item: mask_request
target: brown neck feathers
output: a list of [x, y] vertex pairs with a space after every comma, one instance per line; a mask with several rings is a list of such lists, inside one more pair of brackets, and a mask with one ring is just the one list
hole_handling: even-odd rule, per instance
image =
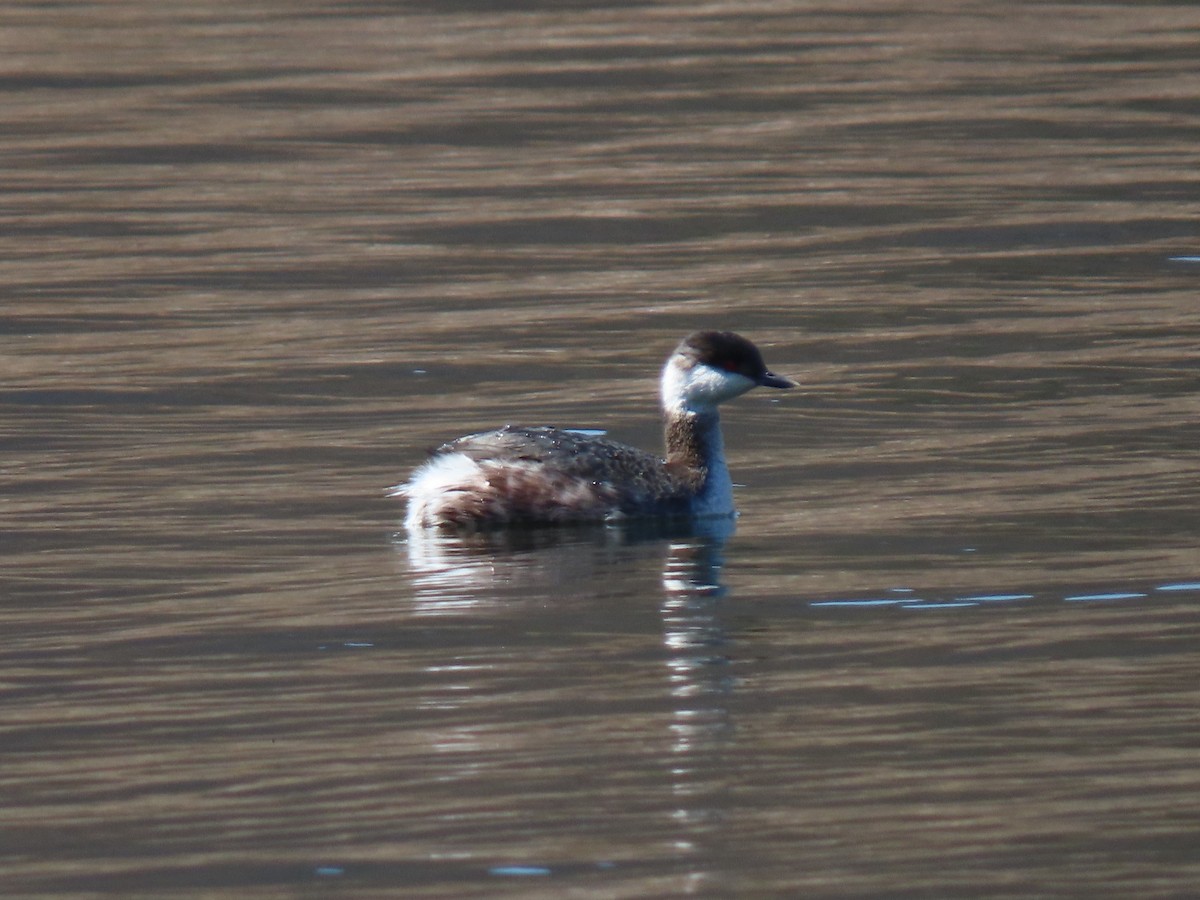
[[675, 478], [693, 490], [699, 491], [707, 478], [710, 451], [708, 435], [714, 432], [717, 426], [717, 416], [715, 412], [704, 414], [688, 412], [668, 417], [665, 426], [666, 460], [668, 469]]

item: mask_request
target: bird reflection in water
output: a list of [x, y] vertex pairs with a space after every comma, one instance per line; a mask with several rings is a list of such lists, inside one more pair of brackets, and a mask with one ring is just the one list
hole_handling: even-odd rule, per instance
[[511, 603], [522, 591], [531, 599], [559, 600], [564, 593], [580, 597], [636, 572], [628, 566], [660, 556], [665, 543], [668, 550], [661, 579], [666, 595], [721, 593], [719, 579], [722, 548], [735, 529], [732, 519], [710, 521], [656, 520], [620, 526], [594, 526], [511, 529], [475, 532], [458, 532], [435, 529], [411, 529], [396, 535], [395, 546], [404, 554], [406, 575], [414, 590], [414, 612], [429, 615], [445, 615], [502, 601]]
[[721, 578], [724, 549], [736, 526], [732, 518], [669, 523], [655, 522], [636, 528], [533, 529], [470, 533], [414, 529], [398, 536], [397, 549], [403, 551], [407, 578], [412, 587], [412, 613], [424, 616], [517, 614], [523, 603], [537, 605], [539, 620], [546, 604], [579, 605], [583, 615], [596, 608], [597, 593], [625, 588], [632, 604], [644, 597], [644, 581], [633, 580], [658, 558], [662, 560], [660, 609], [663, 680], [657, 681], [649, 671], [638, 683], [645, 686], [645, 696], [630, 699], [668, 711], [663, 750], [658, 756], [665, 777], [661, 786], [671, 796], [664, 809], [673, 865], [680, 867], [684, 894], [715, 890], [713, 864], [724, 827], [728, 785], [724, 751], [734, 734], [728, 702], [735, 685], [726, 651], [729, 640], [720, 615], [725, 591]]
[[734, 686], [725, 647], [730, 642], [720, 617], [720, 602], [726, 591], [720, 579], [725, 544], [733, 532], [733, 520], [724, 519], [703, 523], [708, 526], [690, 538], [672, 540], [663, 576], [664, 596], [662, 606], [663, 638], [673, 719], [669, 727], [672, 753], [671, 784], [676, 806], [672, 815], [680, 831], [674, 848], [687, 869], [685, 893], [710, 892], [719, 889], [711, 862], [720, 843], [727, 803], [727, 776], [722, 761], [722, 751], [734, 736], [727, 700]]

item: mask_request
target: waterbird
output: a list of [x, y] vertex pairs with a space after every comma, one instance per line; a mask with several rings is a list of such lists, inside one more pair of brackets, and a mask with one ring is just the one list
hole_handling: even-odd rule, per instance
[[581, 431], [544, 426], [507, 425], [495, 430], [462, 436], [441, 446], [403, 483], [389, 489], [388, 495], [407, 498], [406, 528], [492, 529], [510, 526], [615, 523], [629, 519], [735, 517], [732, 485], [725, 458], [718, 406], [756, 387], [791, 388], [795, 383], [768, 370], [756, 345], [734, 332], [703, 331], [690, 334], [673, 350], [662, 371], [660, 383], [666, 457]]

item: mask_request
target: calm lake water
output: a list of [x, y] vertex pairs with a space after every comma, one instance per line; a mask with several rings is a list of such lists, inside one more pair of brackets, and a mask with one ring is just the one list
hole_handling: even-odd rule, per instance
[[[1200, 881], [1200, 10], [1193, 3], [792, 3], [421, 3], [10, 3], [0, 12], [3, 244], [0, 356], [0, 634], [0, 893], [14, 897], [1187, 897]], [[701, 326], [740, 330], [801, 390], [732, 403], [724, 420], [742, 516], [733, 535], [567, 530], [463, 539], [402, 534], [402, 507], [382, 495], [443, 438], [508, 422], [599, 428], [639, 446], [657, 447], [656, 372], [678, 338]]]

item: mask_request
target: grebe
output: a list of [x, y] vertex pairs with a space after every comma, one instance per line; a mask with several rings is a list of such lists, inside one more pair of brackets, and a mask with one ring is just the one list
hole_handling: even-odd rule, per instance
[[611, 440], [551, 427], [504, 426], [498, 430], [464, 436], [439, 447], [406, 483], [389, 489], [389, 495], [408, 498], [406, 528], [494, 528], [503, 526], [611, 522], [629, 518], [734, 516], [732, 483], [727, 469], [717, 406], [756, 387], [791, 388], [795, 383], [768, 370], [756, 345], [732, 332], [699, 331], [682, 340], [668, 360], [661, 375], [661, 398], [665, 421], [666, 459]]

